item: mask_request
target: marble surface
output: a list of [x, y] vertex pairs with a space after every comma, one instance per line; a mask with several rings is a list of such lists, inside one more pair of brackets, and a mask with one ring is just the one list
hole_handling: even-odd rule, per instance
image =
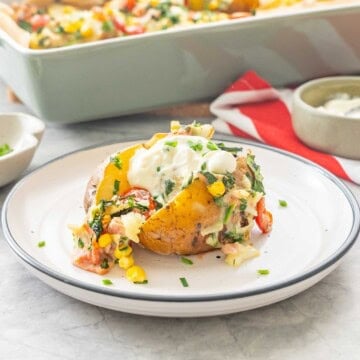
[[[15, 360], [31, 359], [44, 360], [62, 359], [91, 360], [110, 358], [129, 359], [195, 359], [292, 359], [341, 359], [348, 360], [360, 358], [360, 248], [360, 242], [356, 243], [339, 268], [315, 286], [299, 295], [268, 307], [233, 315], [196, 319], [170, 319], [136, 316], [104, 309], [83, 303], [59, 293], [41, 282], [20, 265], [5, 242], [3, 234], [0, 229], [0, 293], [0, 359]], [[31, 165], [29, 171], [58, 156], [74, 150], [104, 142], [128, 140], [146, 136], [156, 130], [167, 130], [168, 118], [138, 115], [129, 117], [65, 126], [48, 125], [41, 145]], [[28, 111], [24, 105], [9, 104], [6, 99], [4, 86], [0, 81], [0, 111]], [[0, 208], [11, 185], [0, 189]], [[360, 200], [360, 186], [349, 185], [359, 200]]]

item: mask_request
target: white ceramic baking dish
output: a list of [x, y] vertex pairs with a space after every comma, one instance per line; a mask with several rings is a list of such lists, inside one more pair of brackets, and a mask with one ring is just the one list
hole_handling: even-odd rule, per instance
[[351, 1], [342, 5], [331, 5], [285, 13], [274, 13], [268, 16], [260, 16], [141, 35], [107, 40], [64, 48], [45, 50], [32, 50], [21, 47], [6, 34], [0, 31], [0, 75], [26, 105], [38, 116], [49, 122], [68, 123], [129, 114], [180, 103], [191, 102], [215, 97], [246, 70], [253, 69], [276, 86], [292, 83], [297, 83], [316, 77], [327, 75], [360, 73], [360, 43], [358, 39], [358, 22], [360, 15], [360, 2]]

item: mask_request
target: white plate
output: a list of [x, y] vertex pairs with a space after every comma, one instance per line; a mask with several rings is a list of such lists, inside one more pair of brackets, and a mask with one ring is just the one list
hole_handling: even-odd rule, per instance
[[[287, 153], [264, 146], [243, 141], [244, 148], [252, 148], [263, 171], [267, 193], [267, 206], [274, 214], [274, 227], [270, 235], [263, 235], [254, 229], [253, 242], [261, 252], [261, 256], [246, 263], [238, 269], [227, 266], [222, 259], [218, 259], [219, 252], [211, 252], [204, 255], [191, 257], [195, 265], [184, 265], [177, 256], [161, 256], [139, 248], [135, 249], [137, 262], [145, 268], [148, 274], [149, 285], [135, 285], [128, 282], [119, 268], [104, 277], [112, 280], [113, 286], [103, 286], [101, 276], [78, 269], [71, 264], [72, 240], [67, 224], [80, 223], [83, 219], [82, 197], [88, 179], [97, 164], [110, 154], [131, 143], [115, 144], [76, 152], [48, 163], [27, 176], [11, 191], [4, 205], [2, 219], [5, 236], [12, 249], [29, 269], [47, 284], [68, 295], [99, 306], [132, 313], [161, 316], [206, 316], [236, 312], [258, 307], [279, 301], [302, 291], [319, 281], [337, 266], [340, 260], [356, 240], [360, 226], [359, 209], [356, 200], [344, 184], [326, 171], [307, 161]], [[257, 269], [270, 269], [270, 275], [258, 276]], [[179, 277], [186, 277], [190, 287], [184, 288], [180, 283]], [[278, 203], [279, 199], [287, 200], [288, 207], [282, 209]], [[46, 246], [42, 248], [37, 247], [38, 241], [46, 241]]]

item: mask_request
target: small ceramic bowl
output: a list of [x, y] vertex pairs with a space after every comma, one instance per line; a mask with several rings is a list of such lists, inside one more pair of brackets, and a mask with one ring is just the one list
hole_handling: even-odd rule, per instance
[[348, 94], [351, 98], [360, 97], [360, 76], [354, 76], [350, 77], [329, 77], [311, 81], [304, 84], [295, 90], [293, 101], [292, 115], [294, 130], [298, 137], [307, 145], [315, 149], [332, 154], [354, 159], [360, 159], [360, 117], [353, 118], [348, 116], [335, 114], [324, 110], [320, 108], [328, 101], [340, 94]]
[[6, 185], [20, 176], [23, 171], [28, 167], [32, 159], [36, 149], [39, 144], [45, 128], [44, 123], [39, 119], [29, 115], [21, 113], [9, 113], [5, 114], [0, 114], [0, 148], [6, 144], [13, 150], [5, 155], [0, 156], [0, 186]]

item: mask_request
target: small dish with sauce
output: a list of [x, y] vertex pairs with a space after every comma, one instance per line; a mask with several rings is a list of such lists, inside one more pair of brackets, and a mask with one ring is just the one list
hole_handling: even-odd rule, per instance
[[7, 113], [5, 114], [0, 114], [0, 186], [4, 186], [19, 177], [24, 170], [28, 167], [39, 144], [45, 128], [44, 123], [37, 118], [27, 114], [19, 113]]
[[292, 117], [294, 129], [298, 137], [307, 145], [315, 149], [336, 155], [354, 159], [360, 159], [360, 76], [351, 76], [347, 77], [339, 76], [337, 77], [329, 77], [310, 81], [297, 88], [294, 94], [293, 102]]

